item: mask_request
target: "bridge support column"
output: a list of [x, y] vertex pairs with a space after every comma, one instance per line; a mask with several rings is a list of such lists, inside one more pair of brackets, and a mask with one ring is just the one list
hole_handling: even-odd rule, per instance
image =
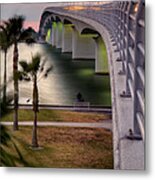
[[46, 42], [50, 44], [51, 42], [51, 29], [49, 29], [47, 30], [46, 39], [45, 37]]
[[49, 42], [52, 46], [52, 27], [50, 30], [50, 37]]
[[63, 54], [65, 52], [72, 52], [72, 30], [73, 32], [72, 26], [74, 25], [68, 24], [67, 25], [63, 25], [62, 32], [62, 50]]
[[100, 36], [96, 38], [94, 38], [96, 44], [95, 51], [95, 73], [100, 74], [108, 74], [109, 70], [108, 72], [108, 62], [106, 48], [104, 42]]
[[61, 22], [57, 22], [56, 31], [56, 43], [55, 41], [56, 48], [62, 48], [62, 30], [63, 24]]
[[95, 43], [90, 35], [80, 35], [78, 31], [74, 28], [73, 27], [72, 40], [72, 58], [75, 59], [95, 59]]
[[56, 32], [57, 26], [56, 22], [53, 22], [52, 24], [51, 37], [51, 42], [52, 46], [56, 46]]

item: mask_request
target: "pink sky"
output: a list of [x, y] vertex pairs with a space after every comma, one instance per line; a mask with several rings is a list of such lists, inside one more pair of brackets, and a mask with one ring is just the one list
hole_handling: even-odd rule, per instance
[[39, 27], [39, 22], [37, 21], [25, 21], [24, 26], [24, 28], [32, 27], [35, 31], [38, 31]]

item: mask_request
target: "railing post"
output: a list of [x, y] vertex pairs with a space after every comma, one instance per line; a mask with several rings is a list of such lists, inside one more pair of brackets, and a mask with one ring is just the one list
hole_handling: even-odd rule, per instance
[[134, 133], [137, 134], [141, 135], [144, 140], [144, 110], [144, 88], [145, 84], [144, 73], [145, 54], [144, 45], [145, 41], [144, 36], [144, 26], [145, 6], [144, 1], [140, 0], [135, 6], [136, 16], [135, 23], [136, 27], [135, 32], [135, 45], [134, 50], [135, 60], [134, 65], [135, 63], [134, 70], [134, 95], [133, 99], [134, 117]]
[[129, 46], [130, 48], [132, 44], [129, 34], [131, 24], [130, 23], [130, 16], [129, 18], [132, 9], [133, 3], [130, 1], [129, 3], [127, 12], [126, 17], [126, 34], [127, 42], [126, 42], [127, 44], [126, 49], [127, 53], [126, 60], [126, 88], [125, 93], [127, 96], [131, 96], [131, 90], [129, 84], [130, 79], [132, 81], [133, 79], [131, 69], [132, 66], [131, 65], [133, 61], [130, 55], [129, 48]]
[[120, 46], [120, 55], [122, 66], [122, 68], [119, 72], [120, 75], [125, 75], [125, 60], [124, 47], [125, 49], [124, 44], [124, 14], [125, 6], [125, 2], [121, 2], [120, 11], [120, 19], [119, 17], [120, 25], [119, 31], [120, 35], [118, 36], [120, 36], [119, 40]]

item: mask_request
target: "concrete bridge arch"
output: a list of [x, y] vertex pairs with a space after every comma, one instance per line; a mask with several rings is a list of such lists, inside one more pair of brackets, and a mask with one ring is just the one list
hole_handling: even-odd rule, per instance
[[[99, 42], [104, 41], [107, 53], [108, 64], [110, 76], [112, 100], [113, 124], [114, 165], [115, 169], [144, 169], [144, 103], [144, 86], [145, 82], [144, 75], [144, 57], [145, 53], [144, 46], [144, 32], [145, 24], [144, 19], [145, 5], [143, 0], [137, 1], [125, 1], [108, 3], [102, 6], [103, 10], [98, 13], [97, 12], [100, 7], [96, 6], [96, 10], [90, 12], [89, 9], [93, 9], [93, 6], [89, 6], [85, 11], [81, 12], [68, 11], [63, 8], [46, 8], [43, 13], [40, 25], [40, 32], [42, 35], [45, 21], [48, 15], [56, 16], [60, 18], [63, 24], [66, 20], [66, 24], [70, 22], [73, 24], [73, 33], [75, 29], [82, 35], [91, 33], [93, 42], [96, 43], [96, 48], [98, 48]], [[133, 132], [135, 140], [132, 144], [126, 139], [124, 139], [130, 128]], [[98, 59], [98, 63], [102, 57], [102, 54], [96, 53], [94, 58]], [[137, 134], [142, 139], [140, 142], [136, 141]], [[73, 51], [73, 59], [77, 54]], [[102, 64], [98, 66], [103, 70]], [[74, 41], [78, 41], [77, 37]], [[134, 152], [138, 150], [138, 154]]]
[[[62, 48], [62, 52], [72, 52], [72, 58], [75, 59], [85, 59], [83, 58], [90, 59], [95, 59], [95, 72], [97, 73], [108, 74], [107, 70], [108, 66], [106, 53], [104, 53], [105, 55], [101, 54], [101, 48], [105, 47], [105, 44], [103, 38], [100, 34], [98, 30], [91, 25], [91, 23], [87, 23], [78, 19], [74, 19], [70, 17], [63, 16], [58, 14], [50, 14], [46, 12], [48, 15], [45, 21], [44, 20], [45, 27], [49, 22], [49, 19], [53, 19], [50, 21], [51, 25], [53, 22], [53, 28], [51, 31], [51, 36], [54, 37], [52, 41], [49, 37], [49, 39], [50, 43], [58, 48]], [[55, 22], [57, 22], [57, 27], [55, 27]], [[48, 32], [44, 32], [45, 35]], [[64, 40], [67, 39], [67, 41]], [[73, 48], [72, 46], [73, 43]]]

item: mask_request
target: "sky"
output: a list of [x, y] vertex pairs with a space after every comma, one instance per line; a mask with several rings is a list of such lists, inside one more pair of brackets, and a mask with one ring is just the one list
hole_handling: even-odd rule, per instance
[[40, 18], [43, 11], [46, 7], [51, 6], [57, 6], [61, 4], [56, 3], [52, 2], [54, 3], [17, 3], [1, 4], [1, 21], [6, 20], [11, 17], [15, 15], [24, 15], [26, 19], [24, 24], [24, 28], [26, 28], [30, 26], [34, 28], [37, 32], [38, 31]]
[[[53, 2], [45, 3], [41, 2], [39, 3], [2, 3], [5, 1], [0, 1], [0, 5], [1, 7], [0, 11], [1, 21], [6, 20], [9, 18], [14, 16], [15, 15], [24, 15], [26, 19], [24, 24], [24, 28], [26, 28], [30, 26], [34, 28], [37, 32], [39, 28], [40, 17], [43, 12], [43, 11], [46, 7], [53, 6], [63, 6], [66, 1], [71, 2], [78, 2], [74, 0], [58, 0], [57, 2]], [[82, 0], [83, 1], [85, 0]]]

